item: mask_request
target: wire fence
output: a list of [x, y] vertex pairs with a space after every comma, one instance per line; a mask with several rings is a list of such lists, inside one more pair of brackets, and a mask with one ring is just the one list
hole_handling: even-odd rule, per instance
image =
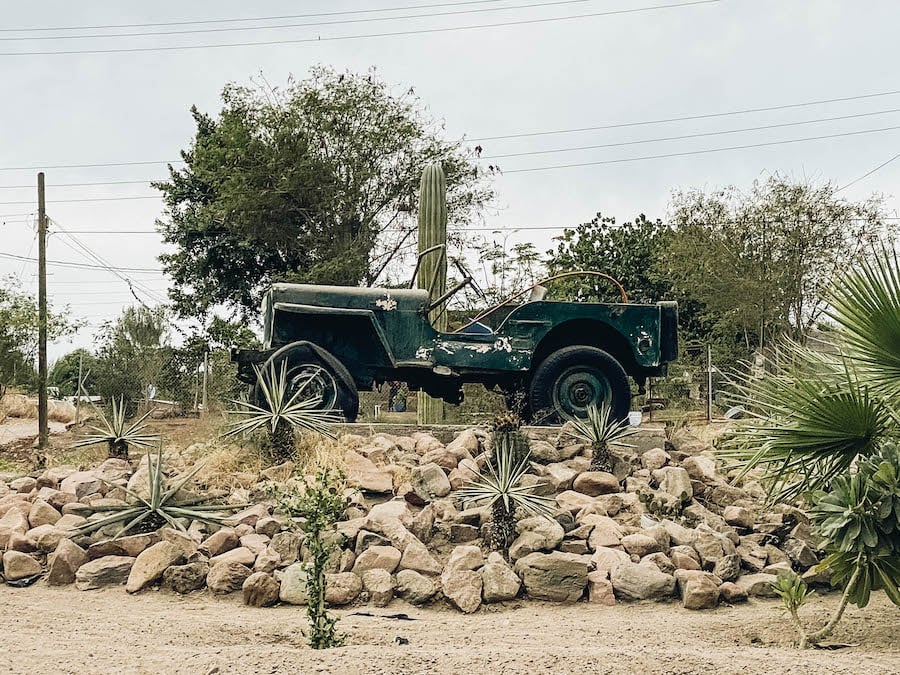
[[[232, 407], [248, 390], [248, 385], [236, 380], [237, 369], [226, 349], [215, 349], [210, 351], [161, 348], [147, 351], [120, 362], [106, 363], [98, 357], [71, 364], [68, 370], [51, 377], [50, 397], [77, 400], [80, 405], [108, 406], [112, 400], [122, 400], [133, 414], [151, 410], [152, 417], [191, 417], [207, 412], [218, 413]], [[647, 421], [666, 421], [688, 417], [694, 419], [713, 419], [722, 417], [728, 409], [728, 378], [712, 363], [710, 350], [706, 344], [687, 345], [677, 361], [670, 365], [668, 376], [650, 379], [644, 394], [633, 388], [632, 410], [643, 410]], [[369, 391], [360, 391], [359, 423], [415, 424], [417, 417], [418, 394], [401, 382], [386, 382]], [[458, 405], [444, 404], [444, 424], [477, 425], [485, 423], [507, 408], [501, 393], [473, 384], [465, 384], [463, 402]]]

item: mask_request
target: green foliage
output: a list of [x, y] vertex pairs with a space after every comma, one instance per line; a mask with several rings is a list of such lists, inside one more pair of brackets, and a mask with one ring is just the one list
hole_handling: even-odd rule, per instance
[[120, 398], [117, 405], [116, 399], [112, 399], [110, 415], [99, 409], [97, 411], [101, 426], [90, 426], [94, 433], [80, 438], [71, 445], [72, 449], [102, 443], [107, 443], [109, 450], [109, 457], [127, 459], [130, 446], [151, 448], [159, 442], [159, 436], [146, 434], [147, 426], [145, 422], [153, 410], [149, 410], [132, 422], [127, 421], [124, 399]]
[[779, 573], [772, 585], [772, 589], [782, 600], [787, 610], [793, 613], [797, 611], [806, 601], [809, 591], [807, 585], [793, 570]]
[[835, 360], [820, 356], [794, 343], [782, 343], [782, 353], [785, 357], [762, 377], [751, 374], [736, 377], [737, 400], [749, 410], [755, 418], [736, 429], [722, 455], [743, 465], [741, 476], [757, 467], [765, 468], [770, 498], [776, 501], [794, 500], [807, 490], [827, 488], [836, 477], [847, 473], [858, 457], [873, 454], [882, 442], [896, 432], [897, 420], [894, 411], [887, 401], [872, 394], [867, 386], [858, 381], [856, 372], [846, 360]]
[[96, 391], [98, 387], [96, 372], [96, 358], [87, 349], [77, 349], [62, 356], [55, 361], [49, 371], [48, 376], [49, 385], [58, 388], [61, 396], [74, 396], [78, 388], [79, 367], [81, 370], [84, 389], [89, 392]]
[[576, 418], [572, 422], [569, 434], [580, 440], [590, 443], [592, 448], [591, 471], [612, 471], [612, 465], [609, 453], [609, 446], [634, 447], [621, 440], [634, 434], [638, 431], [631, 427], [627, 420], [615, 420], [610, 418], [611, 410], [609, 405], [605, 403], [598, 408], [594, 403], [587, 408], [587, 419]]
[[[39, 325], [38, 305], [34, 297], [22, 291], [15, 279], [7, 276], [0, 284], [0, 384], [33, 386], [35, 375], [33, 364], [37, 353]], [[48, 339], [53, 340], [74, 334], [83, 324], [70, 320], [68, 308], [58, 312], [48, 309]]]
[[333, 410], [324, 410], [319, 408], [321, 401], [306, 391], [313, 379], [311, 375], [302, 382], [289, 381], [287, 377], [287, 362], [282, 360], [278, 371], [273, 363], [264, 368], [255, 366], [259, 391], [262, 397], [261, 406], [248, 401], [232, 400], [238, 407], [227, 412], [233, 419], [224, 437], [253, 433], [258, 430], [265, 430], [269, 436], [273, 461], [281, 462], [292, 458], [295, 450], [295, 431], [304, 430], [322, 434], [331, 438], [336, 438], [329, 427], [341, 421], [341, 415]]
[[419, 180], [423, 166], [440, 161], [447, 178], [447, 212], [453, 223], [464, 224], [476, 218], [492, 196], [487, 174], [479, 174], [474, 157], [457, 141], [443, 141], [440, 127], [428, 117], [414, 93], [398, 94], [374, 74], [339, 73], [326, 67], [314, 67], [308, 79], [288, 82], [285, 88], [226, 86], [222, 95], [223, 107], [217, 118], [192, 109], [197, 131], [190, 148], [182, 152], [186, 167], [170, 170], [170, 181], [155, 184], [165, 194], [167, 214], [158, 224], [174, 252], [160, 257], [175, 285], [170, 294], [180, 315], [198, 317], [220, 304], [247, 314], [256, 313], [262, 290], [276, 280], [353, 285], [370, 282], [400, 253], [413, 231]]
[[[122, 537], [131, 531], [150, 532], [167, 525], [181, 531], [187, 531], [182, 523], [183, 519], [199, 521], [211, 525], [220, 526], [224, 524], [225, 513], [247, 507], [243, 505], [210, 504], [206, 497], [185, 497], [180, 493], [203, 466], [199, 464], [172, 484], [168, 484], [162, 461], [162, 448], [161, 443], [155, 457], [149, 452], [147, 456], [148, 496], [126, 488], [122, 488], [131, 500], [129, 504], [84, 507], [83, 513], [107, 514], [95, 519], [90, 519], [85, 523], [73, 529], [75, 535], [86, 535], [113, 525], [122, 524], [115, 537]], [[110, 487], [120, 487], [105, 480]]]
[[[867, 605], [872, 590], [884, 590], [894, 604], [900, 605], [900, 490], [900, 452], [894, 443], [888, 443], [875, 455], [859, 462], [856, 473], [835, 478], [828, 491], [820, 491], [810, 495], [810, 515], [818, 533], [823, 539], [823, 546], [828, 554], [821, 565], [832, 570], [832, 582], [845, 588], [850, 602], [860, 607]], [[855, 584], [850, 582], [857, 573]]]
[[756, 182], [746, 194], [733, 187], [708, 192], [693, 190], [673, 193], [670, 204], [674, 233], [664, 250], [660, 269], [675, 286], [701, 303], [719, 334], [741, 334], [748, 351], [785, 333], [799, 340], [819, 321], [827, 305], [824, 293], [834, 274], [860, 258], [869, 242], [883, 232], [883, 200], [875, 198], [862, 202], [851, 202], [836, 196], [836, 187], [830, 183], [818, 186], [775, 175]]
[[515, 524], [516, 514], [520, 512], [552, 518], [556, 501], [547, 497], [534, 494], [534, 485], [520, 485], [522, 478], [528, 471], [530, 453], [518, 460], [514, 460], [511, 447], [503, 445], [495, 446], [492, 460], [487, 466], [488, 473], [480, 476], [456, 494], [463, 503], [477, 502], [492, 509], [491, 540], [491, 547], [502, 552], [508, 557], [509, 547], [515, 535]]
[[344, 638], [336, 632], [337, 618], [330, 616], [326, 609], [325, 595], [326, 589], [326, 571], [330, 557], [337, 547], [337, 538], [333, 527], [342, 518], [348, 502], [343, 493], [344, 475], [326, 468], [317, 474], [314, 480], [308, 479], [302, 492], [278, 490], [274, 492], [280, 510], [293, 518], [300, 519], [302, 529], [306, 536], [305, 544], [309, 552], [307, 567], [307, 615], [309, 623], [309, 643], [312, 648], [321, 649], [341, 646]]

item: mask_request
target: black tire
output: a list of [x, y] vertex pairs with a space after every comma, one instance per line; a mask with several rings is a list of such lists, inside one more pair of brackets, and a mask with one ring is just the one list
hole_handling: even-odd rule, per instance
[[618, 420], [626, 418], [630, 409], [631, 393], [626, 373], [618, 361], [608, 353], [595, 347], [579, 345], [562, 348], [552, 353], [538, 365], [533, 374], [529, 388], [529, 403], [534, 415], [534, 422], [538, 424], [558, 423], [577, 418], [586, 418], [588, 406], [593, 403], [599, 406], [605, 402], [610, 405], [613, 419]]
[[[359, 398], [358, 391], [349, 373], [343, 365], [335, 359], [324, 360], [311, 353], [304, 358], [297, 358], [297, 354], [275, 354], [266, 362], [265, 367], [274, 366], [275, 372], [279, 372], [283, 362], [287, 359], [287, 379], [293, 389], [310, 380], [314, 380], [305, 385], [321, 398], [318, 409], [333, 409], [342, 413], [346, 422], [355, 422], [359, 412]], [[264, 402], [257, 385], [253, 385], [251, 396], [255, 397], [262, 408]]]

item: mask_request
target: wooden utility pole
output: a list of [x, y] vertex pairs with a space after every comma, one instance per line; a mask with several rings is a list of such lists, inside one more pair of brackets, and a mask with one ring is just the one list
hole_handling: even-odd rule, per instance
[[208, 411], [208, 373], [209, 369], [208, 350], [204, 350], [202, 390], [202, 404], [203, 408], [202, 413], [205, 415]]
[[38, 371], [38, 409], [39, 425], [38, 448], [41, 462], [43, 460], [48, 440], [48, 393], [47, 330], [48, 326], [47, 307], [46, 235], [47, 227], [45, 208], [45, 175], [41, 171], [38, 175], [38, 250], [39, 262], [38, 267], [39, 285], [38, 294], [39, 316]]

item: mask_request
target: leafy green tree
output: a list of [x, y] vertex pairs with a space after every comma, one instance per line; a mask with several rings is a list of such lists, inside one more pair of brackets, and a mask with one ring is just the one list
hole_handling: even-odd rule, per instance
[[[39, 316], [37, 303], [34, 297], [27, 293], [23, 292], [14, 278], [9, 277], [0, 282], [0, 384], [9, 384], [30, 386], [34, 385], [35, 372], [34, 363], [38, 348]], [[70, 319], [68, 309], [61, 311], [48, 310], [48, 340], [53, 340], [72, 335], [81, 327], [81, 323]]]
[[79, 348], [62, 356], [53, 363], [48, 375], [48, 381], [50, 385], [58, 388], [61, 396], [72, 396], [76, 395], [78, 387], [79, 369], [81, 373], [83, 386], [89, 395], [97, 391], [96, 357], [86, 349]]
[[325, 67], [314, 67], [308, 80], [290, 80], [285, 88], [226, 86], [222, 94], [223, 107], [217, 118], [192, 108], [197, 130], [191, 146], [183, 152], [184, 169], [170, 168], [170, 180], [155, 185], [165, 194], [167, 213], [157, 224], [174, 251], [160, 257], [174, 284], [170, 294], [179, 315], [199, 317], [218, 304], [248, 314], [256, 312], [262, 288], [275, 281], [349, 284], [372, 283], [409, 244], [414, 233], [418, 182], [424, 165], [440, 161], [447, 177], [449, 218], [459, 226], [476, 219], [492, 196], [488, 175], [479, 171], [472, 155], [459, 142], [442, 140], [442, 126], [429, 117], [412, 90], [398, 95], [372, 71], [366, 74], [340, 73]]
[[749, 192], [743, 193], [732, 187], [710, 192], [695, 190], [674, 192], [670, 206], [673, 232], [663, 250], [658, 274], [670, 280], [674, 287], [701, 302], [714, 331], [741, 335], [747, 351], [766, 344], [783, 333], [801, 341], [822, 317], [827, 306], [823, 291], [837, 272], [869, 252], [871, 245], [885, 231], [882, 200], [877, 197], [854, 203], [837, 196], [834, 184], [815, 185], [775, 175], [755, 182]]

